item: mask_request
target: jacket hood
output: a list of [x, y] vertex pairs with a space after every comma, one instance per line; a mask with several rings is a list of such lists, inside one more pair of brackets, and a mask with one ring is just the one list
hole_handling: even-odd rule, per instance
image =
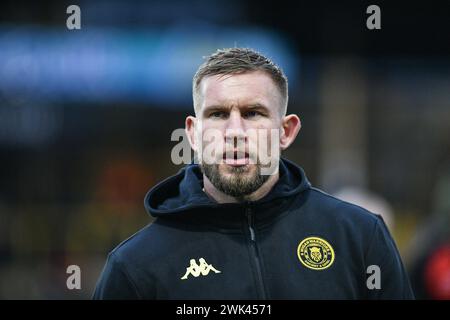
[[154, 217], [160, 217], [179, 216], [190, 211], [196, 211], [199, 209], [218, 209], [226, 207], [233, 207], [247, 205], [267, 204], [274, 200], [294, 196], [310, 188], [311, 186], [302, 168], [287, 159], [281, 158], [279, 164], [279, 179], [270, 192], [263, 198], [253, 202], [220, 204], [209, 198], [203, 191], [203, 176], [198, 164], [190, 164], [181, 169], [177, 174], [166, 179], [154, 186], [146, 195], [144, 201], [145, 208], [150, 215]]

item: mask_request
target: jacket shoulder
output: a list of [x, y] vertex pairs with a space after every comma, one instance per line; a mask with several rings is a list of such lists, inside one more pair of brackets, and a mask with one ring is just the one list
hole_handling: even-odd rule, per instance
[[331, 195], [315, 187], [311, 187], [311, 191], [309, 197], [308, 205], [313, 207], [317, 210], [319, 210], [324, 219], [328, 219], [331, 221], [358, 226], [359, 228], [364, 227], [371, 229], [377, 224], [383, 220], [381, 216], [355, 204], [347, 202]]
[[147, 261], [157, 256], [159, 251], [164, 252], [164, 246], [165, 242], [164, 239], [167, 235], [167, 231], [162, 232], [159, 225], [155, 221], [147, 225], [117, 245], [108, 255], [114, 256], [117, 261], [129, 265], [130, 263], [135, 265], [142, 261]]

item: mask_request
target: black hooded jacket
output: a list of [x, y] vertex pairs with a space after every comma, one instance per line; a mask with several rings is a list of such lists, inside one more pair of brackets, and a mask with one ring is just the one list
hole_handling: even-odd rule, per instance
[[150, 190], [145, 198], [145, 208], [156, 220], [123, 242], [110, 253], [93, 295], [93, 299], [411, 299], [413, 296], [408, 279], [395, 244], [380, 216], [373, 214], [362, 208], [337, 199], [311, 186], [301, 168], [283, 158], [280, 162], [279, 180], [266, 196], [255, 202], [219, 204], [210, 199], [202, 190], [203, 184], [202, 175], [198, 165], [191, 164], [185, 167], [177, 174], [163, 181]]

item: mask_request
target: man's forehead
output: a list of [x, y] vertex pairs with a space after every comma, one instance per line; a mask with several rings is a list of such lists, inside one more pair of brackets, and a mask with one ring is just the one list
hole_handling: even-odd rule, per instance
[[203, 98], [204, 105], [210, 105], [210, 104], [227, 106], [231, 104], [236, 105], [242, 105], [246, 106], [257, 103], [266, 104], [273, 98], [276, 91], [276, 88], [274, 83], [270, 76], [265, 73], [257, 70], [256, 72], [226, 75], [217, 75], [205, 77], [201, 83], [200, 91]]
[[262, 87], [268, 89], [273, 89], [275, 86], [275, 84], [270, 76], [266, 73], [262, 71], [253, 71], [249, 72], [234, 74], [226, 74], [212, 75], [204, 77], [201, 82], [201, 88], [203, 92], [219, 89], [221, 90], [238, 88], [242, 86], [258, 88], [256, 87]]

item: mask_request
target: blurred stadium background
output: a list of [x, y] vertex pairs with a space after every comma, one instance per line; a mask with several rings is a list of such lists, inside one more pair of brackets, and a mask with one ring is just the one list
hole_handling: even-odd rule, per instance
[[[370, 31], [366, 28], [368, 2], [306, 1], [295, 5], [284, 1], [195, 0], [135, 1], [11, 1], [1, 2], [0, 10], [0, 299], [86, 299], [90, 297], [109, 250], [152, 220], [143, 209], [143, 196], [157, 182], [181, 168], [171, 163], [172, 130], [184, 127], [184, 118], [192, 112], [191, 79], [203, 56], [223, 47], [251, 47], [271, 57], [283, 67], [290, 80], [290, 111], [301, 116], [303, 127], [296, 142], [285, 155], [303, 167], [314, 185], [382, 214], [387, 220], [409, 272], [418, 298], [450, 298], [450, 66], [448, 1], [396, 3], [377, 2], [382, 12], [382, 30]], [[66, 289], [66, 267], [72, 264], [80, 265], [82, 274], [82, 290]], [[75, 3], [81, 7], [81, 30], [68, 30], [66, 7]]]

